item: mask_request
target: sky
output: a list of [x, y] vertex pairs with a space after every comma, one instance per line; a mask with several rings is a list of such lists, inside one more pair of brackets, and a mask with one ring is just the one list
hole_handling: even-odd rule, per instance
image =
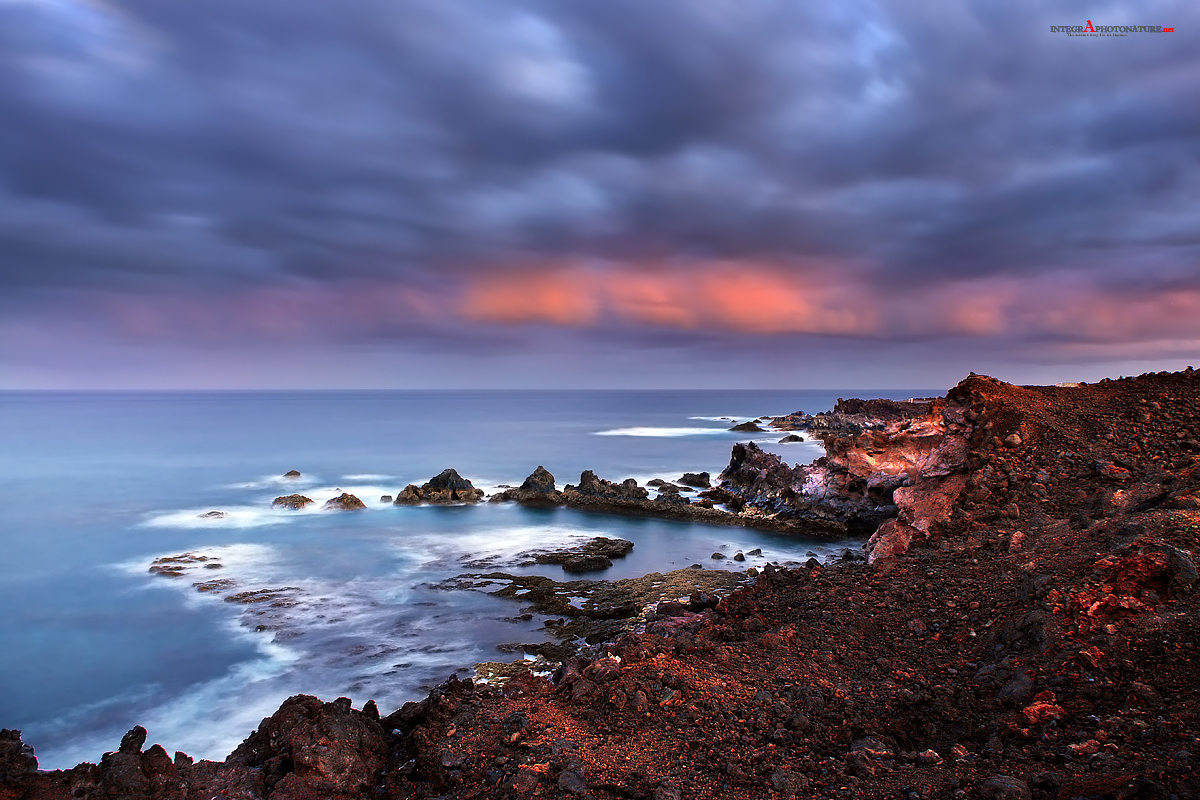
[[[1200, 5], [1188, 2], [799, 2], [795, 0], [204, 0], [0, 0], [0, 389], [463, 388], [948, 388], [972, 371], [1020, 383], [1053, 383], [1200, 365]], [[1176, 31], [1088, 37], [1051, 29], [1052, 26], [1173, 26]]]

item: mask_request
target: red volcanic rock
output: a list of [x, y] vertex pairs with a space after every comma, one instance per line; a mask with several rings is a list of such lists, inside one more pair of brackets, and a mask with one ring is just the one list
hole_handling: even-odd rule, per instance
[[918, 481], [914, 486], [897, 488], [893, 496], [901, 518], [913, 528], [925, 535], [932, 533], [934, 527], [948, 522], [967, 482], [967, 475], [959, 474], [935, 480]]
[[229, 756], [228, 764], [261, 770], [271, 798], [357, 798], [373, 793], [388, 760], [388, 742], [380, 723], [352, 707], [350, 699], [342, 698], [326, 704], [312, 696], [298, 695], [289, 699]]
[[921, 532], [899, 520], [894, 519], [886, 522], [875, 532], [867, 543], [868, 561], [873, 564], [880, 559], [892, 558], [906, 552], [909, 548], [914, 538], [920, 536]]

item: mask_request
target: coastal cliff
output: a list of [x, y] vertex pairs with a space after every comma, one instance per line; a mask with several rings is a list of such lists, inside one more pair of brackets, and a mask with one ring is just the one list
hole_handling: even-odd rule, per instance
[[[787, 522], [821, 519], [872, 535], [867, 562], [771, 568], [715, 604], [660, 604], [643, 628], [569, 658], [549, 677], [520, 672], [501, 685], [452, 679], [423, 699], [384, 717], [372, 704], [294, 696], [222, 763], [199, 761], [146, 744], [147, 731], [137, 727], [97, 764], [43, 774], [16, 731], [0, 732], [0, 799], [87, 797], [171, 798], [544, 797], [643, 798], [879, 797], [884, 798], [1200, 798], [1200, 685], [1196, 551], [1200, 544], [1200, 373], [1190, 369], [1082, 386], [1022, 387], [972, 375], [939, 399], [912, 404], [893, 420], [866, 406], [806, 430], [825, 439], [828, 454], [813, 465], [791, 466], [751, 445], [738, 445], [717, 487], [732, 505]], [[595, 479], [565, 491], [625, 491]], [[521, 490], [546, 494], [558, 490], [542, 476]]]

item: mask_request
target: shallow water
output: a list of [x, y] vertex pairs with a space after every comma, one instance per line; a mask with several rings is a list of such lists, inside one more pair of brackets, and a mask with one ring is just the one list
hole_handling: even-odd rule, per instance
[[[676, 479], [685, 471], [720, 472], [734, 442], [748, 439], [725, 428], [758, 415], [829, 409], [834, 392], [453, 392], [160, 393], [0, 393], [0, 481], [10, 498], [0, 513], [0, 605], [0, 727], [21, 728], [46, 769], [97, 759], [135, 724], [147, 725], [152, 740], [201, 758], [222, 758], [288, 695], [351, 696], [357, 706], [373, 697], [385, 712], [478, 661], [505, 659], [497, 644], [543, 640], [542, 618], [510, 623], [520, 604], [479, 593], [437, 591], [431, 586], [479, 561], [502, 567], [522, 551], [605, 534], [634, 540], [635, 551], [596, 577], [626, 577], [702, 563], [708, 568], [742, 569], [763, 560], [786, 561], [836, 549], [812, 541], [734, 528], [506, 505], [463, 507], [395, 507], [378, 499], [451, 466], [489, 493], [501, 484], [517, 484], [540, 463], [555, 474], [560, 487], [588, 468], [609, 479]], [[211, 580], [231, 580], [237, 591], [284, 587], [280, 605], [231, 603], [191, 585]], [[208, 557], [177, 579], [149, 574], [152, 559], [190, 552]], [[812, 443], [776, 445], [779, 434], [760, 434], [756, 440], [793, 462], [811, 462], [822, 450]], [[271, 499], [297, 490], [319, 502], [303, 512], [272, 510]], [[322, 511], [318, 506], [346, 490], [368, 503], [365, 512]], [[711, 553], [757, 548], [764, 554], [743, 564], [712, 561]], [[866, 393], [902, 399], [928, 391]], [[296, 482], [279, 477], [290, 468], [304, 473]], [[226, 512], [224, 519], [199, 518], [212, 509]], [[562, 577], [560, 567], [532, 570]]]

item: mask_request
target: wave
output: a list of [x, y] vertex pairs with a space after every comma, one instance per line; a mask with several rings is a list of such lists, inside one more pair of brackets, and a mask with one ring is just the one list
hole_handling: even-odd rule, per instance
[[595, 432], [594, 435], [603, 436], [665, 437], [675, 437], [718, 434], [729, 432], [726, 428], [671, 427], [627, 427]]

